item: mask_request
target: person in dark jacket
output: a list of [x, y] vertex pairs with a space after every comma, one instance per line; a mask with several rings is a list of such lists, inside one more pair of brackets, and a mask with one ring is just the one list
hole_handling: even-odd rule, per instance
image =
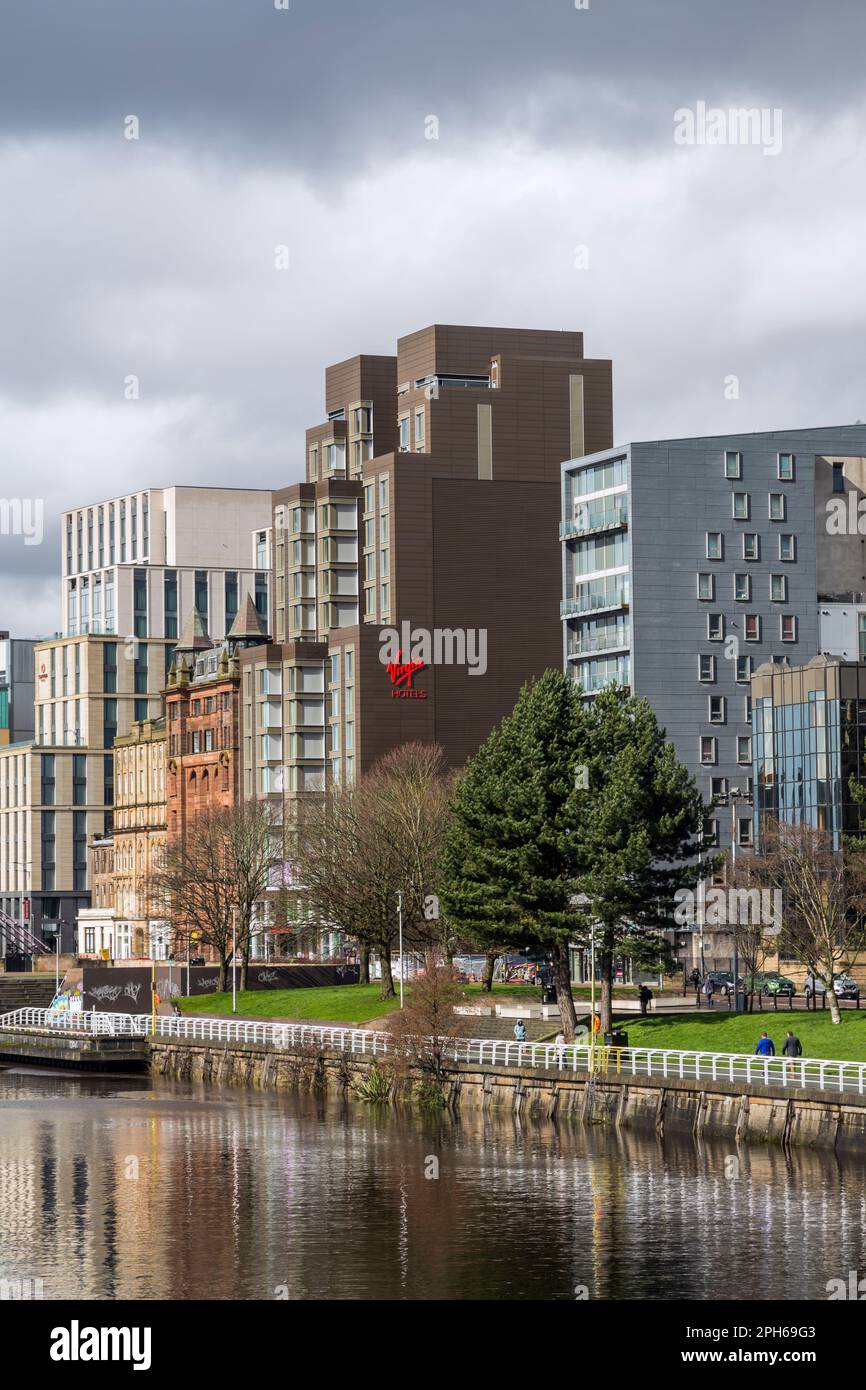
[[797, 1057], [802, 1056], [803, 1052], [802, 1045], [798, 1037], [789, 1029], [782, 1049], [783, 1055], [787, 1057]]
[[653, 997], [652, 993], [646, 984], [641, 984], [639, 990], [639, 996], [641, 1015], [646, 1016], [648, 1009]]
[[755, 1054], [765, 1056], [775, 1056], [776, 1052], [774, 1044], [768, 1036], [766, 1032], [763, 1032], [755, 1048]]
[[713, 995], [715, 988], [714, 981], [708, 977], [704, 984], [703, 988], [707, 1006], [714, 1007]]

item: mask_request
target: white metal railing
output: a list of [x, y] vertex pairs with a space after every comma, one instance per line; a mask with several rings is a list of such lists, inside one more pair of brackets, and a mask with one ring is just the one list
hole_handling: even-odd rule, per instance
[[[456, 1061], [479, 1065], [496, 1065], [651, 1077], [754, 1083], [790, 1088], [866, 1094], [866, 1063], [803, 1057], [794, 1059], [733, 1053], [655, 1048], [614, 1047], [515, 1041], [510, 1040], [458, 1038], [447, 1041], [445, 1053]], [[285, 1048], [309, 1046], [365, 1056], [382, 1056], [399, 1051], [400, 1043], [389, 1033], [371, 1030], [200, 1016], [158, 1016], [90, 1011], [77, 1014], [52, 1014], [49, 1010], [27, 1007], [0, 1016], [0, 1028], [46, 1028], [111, 1036], [178, 1038], [215, 1043], [253, 1043]]]

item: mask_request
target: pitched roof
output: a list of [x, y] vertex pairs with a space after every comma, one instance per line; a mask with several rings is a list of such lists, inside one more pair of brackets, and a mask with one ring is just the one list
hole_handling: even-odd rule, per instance
[[190, 614], [185, 623], [176, 645], [176, 652], [196, 652], [210, 649], [213, 645], [202, 617], [198, 610], [194, 609]]
[[233, 622], [228, 634], [228, 641], [239, 641], [253, 639], [260, 641], [266, 640], [268, 635], [261, 618], [251, 596], [247, 594]]

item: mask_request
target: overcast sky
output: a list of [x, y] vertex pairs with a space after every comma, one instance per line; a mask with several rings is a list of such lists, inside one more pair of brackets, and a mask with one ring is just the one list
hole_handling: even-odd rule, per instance
[[[434, 321], [583, 329], [587, 356], [613, 358], [616, 440], [735, 430], [825, 425], [865, 419], [866, 100], [862, 79], [866, 10], [863, 0], [652, 0], [464, 0], [290, 0], [286, 10], [267, 0], [6, 0], [0, 20], [0, 498], [44, 499], [45, 543], [0, 534], [0, 625], [23, 637], [58, 628], [59, 512], [134, 487], [179, 483], [283, 486], [303, 475], [302, 430], [323, 416], [323, 366], [357, 352], [393, 352], [396, 337]], [[674, 112], [754, 106], [782, 113], [761, 143], [677, 144]], [[124, 398], [128, 376], [140, 380], [138, 400]], [[288, 270], [274, 267], [278, 246], [288, 246]]]

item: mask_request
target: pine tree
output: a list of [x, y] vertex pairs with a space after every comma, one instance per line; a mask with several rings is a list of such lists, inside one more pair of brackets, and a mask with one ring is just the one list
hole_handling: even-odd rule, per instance
[[583, 919], [572, 903], [574, 868], [572, 860], [575, 773], [585, 713], [576, 687], [565, 674], [551, 670], [522, 690], [513, 711], [471, 759], [456, 787], [443, 859], [440, 895], [449, 922], [483, 947], [508, 943], [518, 946], [534, 945], [549, 948], [553, 956], [563, 1027], [567, 1037], [574, 1035], [576, 1018], [571, 990], [568, 948]]
[[[695, 886], [705, 808], [690, 772], [677, 758], [648, 702], [611, 685], [585, 704], [581, 756], [587, 769], [583, 790], [575, 790], [575, 805], [573, 850], [574, 886], [593, 924], [601, 978], [601, 1025], [604, 1032], [611, 1027], [612, 982], [615, 955], [673, 925], [676, 889]], [[714, 863], [704, 860], [703, 874], [714, 872]]]

